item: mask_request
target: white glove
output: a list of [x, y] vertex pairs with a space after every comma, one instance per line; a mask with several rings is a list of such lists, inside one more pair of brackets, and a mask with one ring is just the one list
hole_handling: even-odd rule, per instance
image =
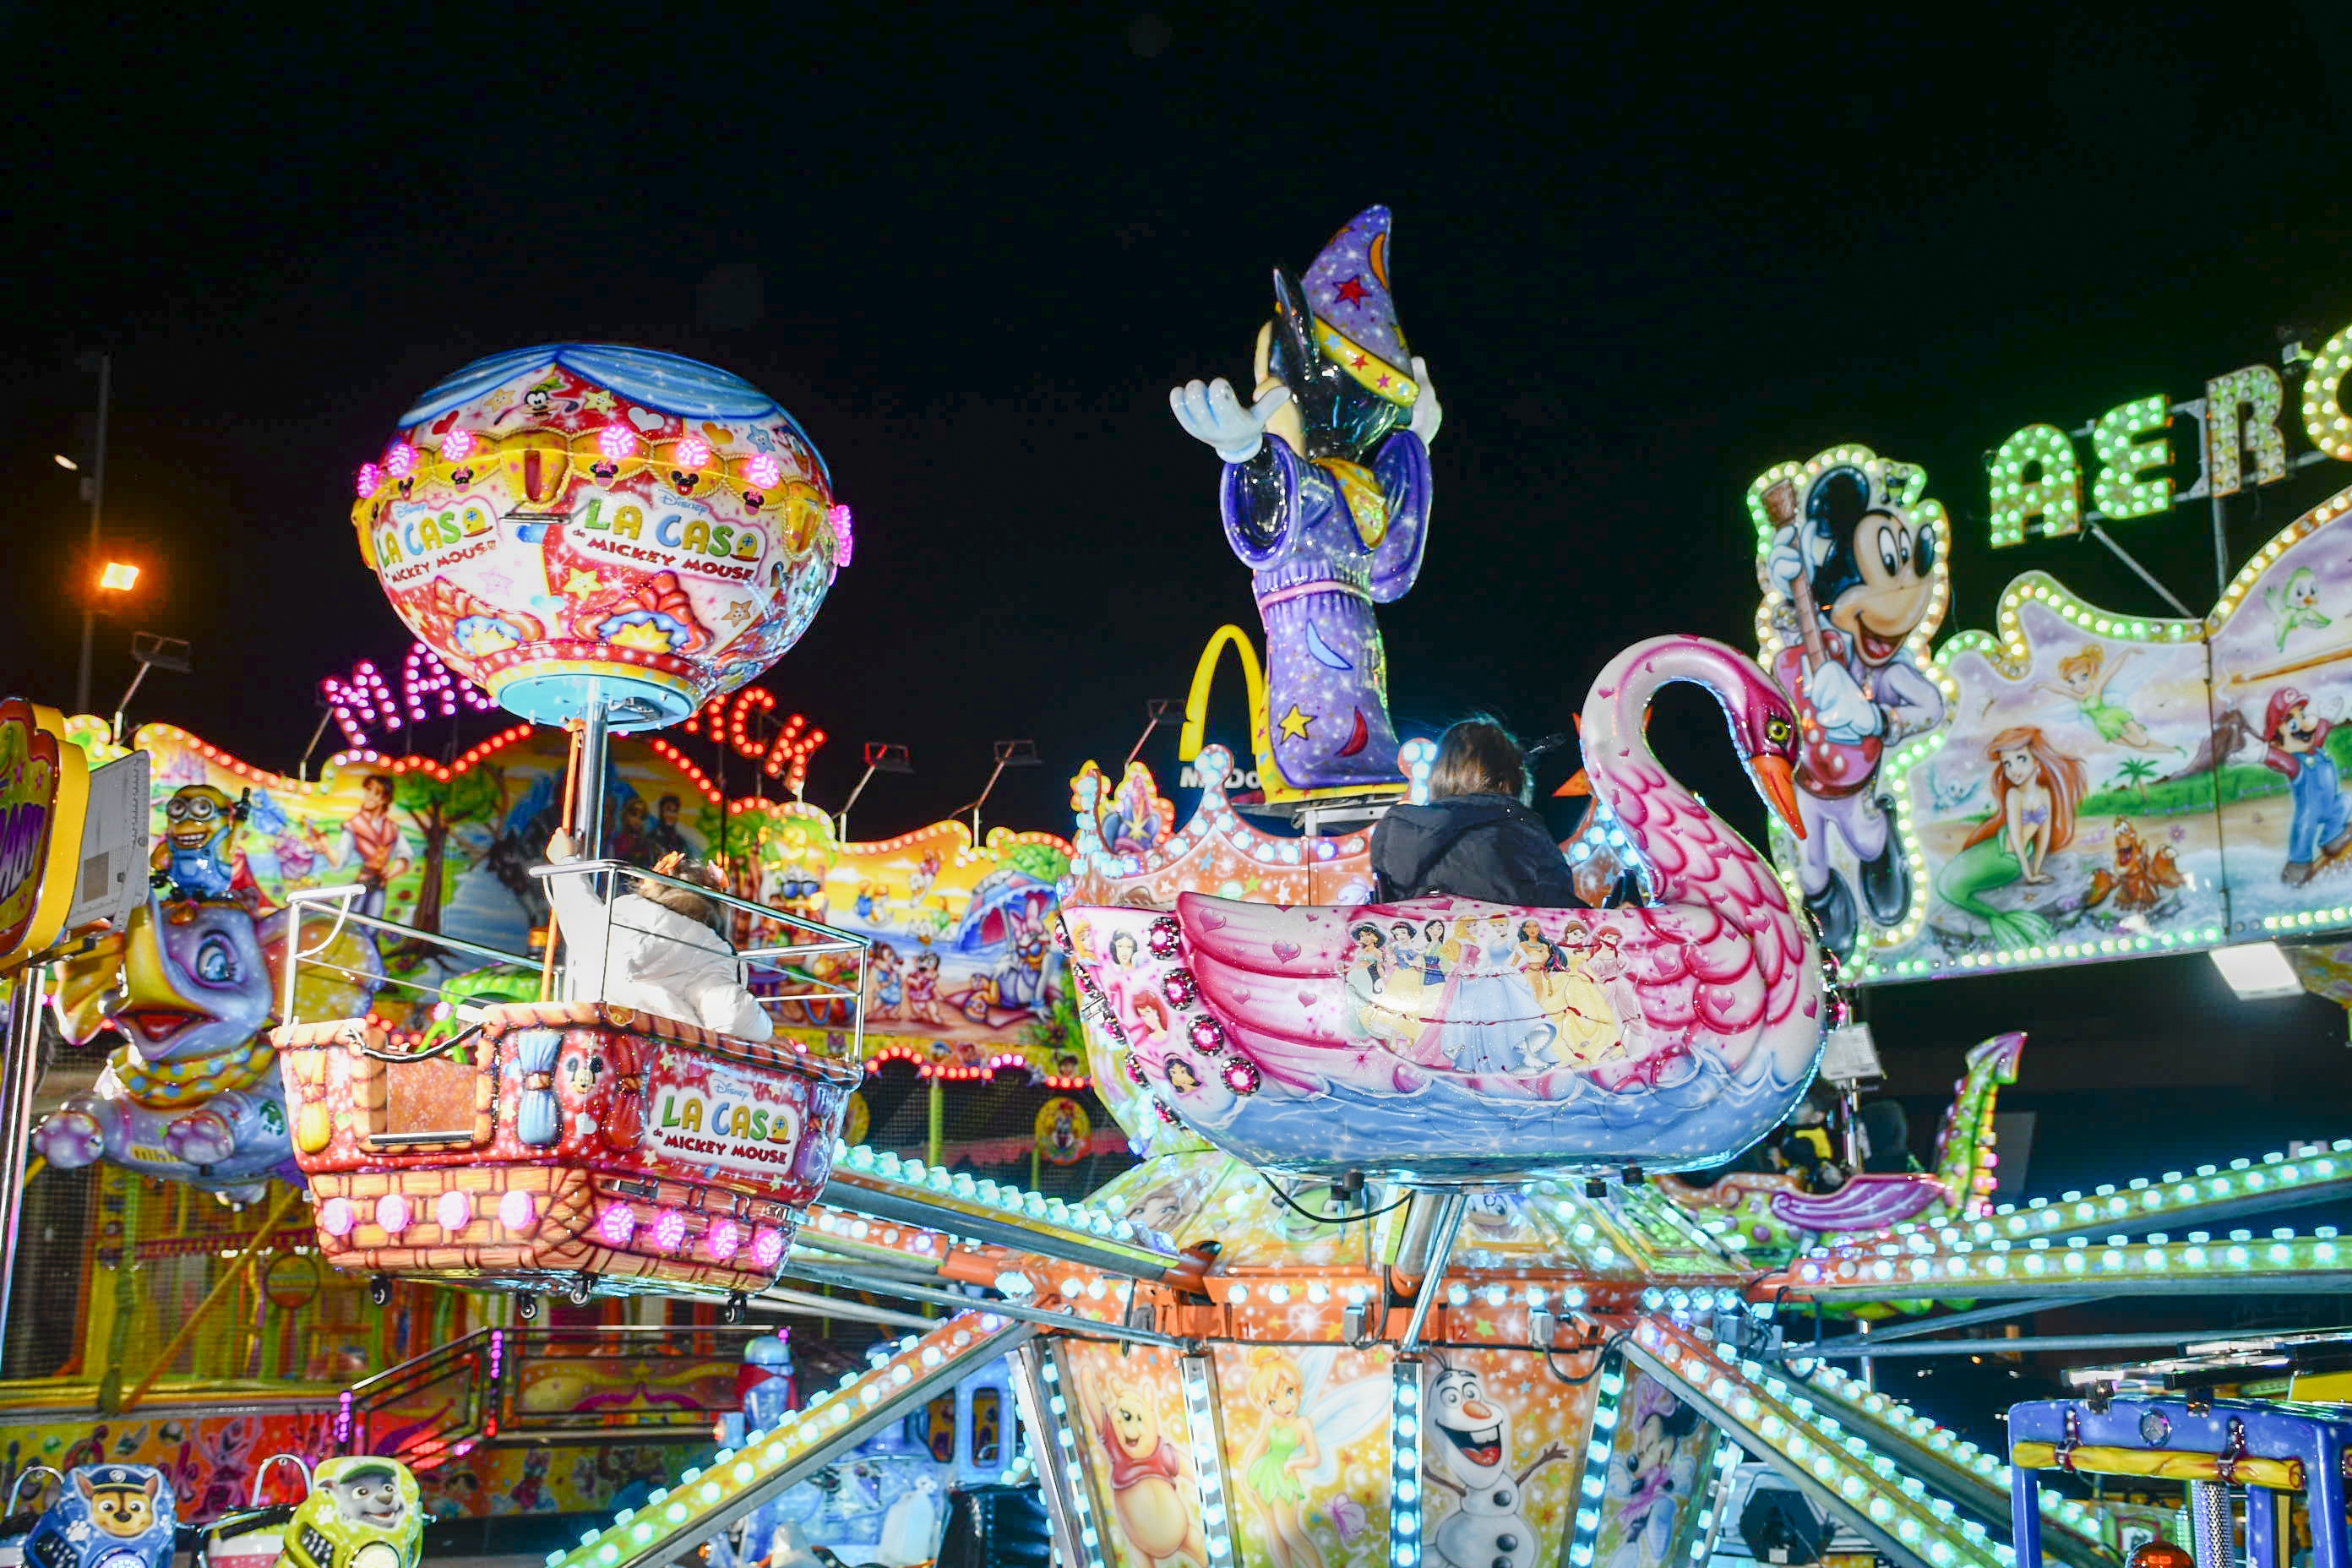
[[551, 838], [548, 845], [548, 856], [551, 862], [559, 863], [570, 861], [578, 858], [577, 846], [572, 835], [568, 830], [559, 830]]
[[1771, 583], [1784, 594], [1792, 594], [1795, 581], [1805, 571], [1805, 564], [1798, 550], [1796, 529], [1785, 526], [1776, 531], [1766, 563], [1766, 570]]
[[1171, 409], [1187, 434], [1211, 447], [1226, 463], [1244, 463], [1255, 457], [1262, 447], [1265, 426], [1274, 414], [1291, 399], [1287, 387], [1276, 387], [1245, 409], [1229, 382], [1221, 377], [1204, 384], [1197, 379], [1170, 392]]
[[1805, 677], [1803, 695], [1829, 740], [1848, 743], [1881, 734], [1885, 725], [1885, 714], [1864, 690], [1843, 665], [1827, 661]]
[[1442, 424], [1443, 409], [1430, 382], [1425, 358], [1413, 356], [1411, 366], [1420, 391], [1411, 411], [1409, 429], [1421, 439], [1424, 447], [1433, 443]]

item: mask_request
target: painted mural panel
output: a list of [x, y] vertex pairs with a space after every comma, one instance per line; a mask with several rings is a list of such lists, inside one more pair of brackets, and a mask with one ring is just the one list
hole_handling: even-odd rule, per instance
[[1207, 1568], [1208, 1555], [1201, 1522], [1202, 1507], [1192, 1459], [1177, 1357], [1173, 1352], [1159, 1346], [1127, 1347], [1100, 1342], [1070, 1341], [1059, 1348], [1066, 1384], [1075, 1395], [1071, 1418], [1078, 1428], [1087, 1485], [1108, 1568], [1169, 1568], [1179, 1562]]
[[1628, 1369], [1612, 1447], [1594, 1553], [1597, 1568], [1670, 1568], [1688, 1553], [1711, 1480], [1709, 1467], [1719, 1435], [1696, 1408], [1683, 1402], [1666, 1386], [1638, 1369]]
[[1223, 1415], [1225, 1469], [1234, 1511], [1236, 1548], [1245, 1568], [1377, 1568], [1387, 1562], [1391, 1384], [1387, 1355], [1326, 1344], [1299, 1348], [1218, 1344], [1214, 1363]]
[[1796, 698], [1807, 741], [1806, 837], [1776, 836], [1775, 852], [1834, 946], [1852, 954], [1862, 980], [1897, 980], [2158, 953], [2352, 925], [2352, 552], [2345, 547], [2352, 489], [2332, 495], [2263, 545], [2206, 616], [2174, 620], [2114, 612], [2082, 601], [2046, 573], [2020, 576], [2002, 594], [1992, 629], [1962, 632], [1925, 654], [1940, 617], [1950, 545], [1918, 470], [1845, 447], [1760, 476], [1748, 497], [1759, 550], [1759, 653]]
[[[643, 866], [673, 850], [725, 862], [739, 893], [874, 939], [866, 1030], [880, 1055], [972, 1068], [1019, 1063], [1062, 1081], [1084, 1078], [1082, 1051], [1043, 1041], [1062, 982], [1049, 934], [1055, 884], [1068, 868], [1068, 844], [1051, 835], [995, 829], [976, 847], [963, 824], [941, 823], [883, 842], [839, 842], [827, 815], [801, 802], [724, 801], [667, 742], [615, 741], [606, 783], [607, 854]], [[268, 773], [169, 724], [148, 724], [136, 739], [152, 755], [159, 874], [204, 878], [207, 897], [237, 892], [269, 907], [299, 889], [361, 882], [364, 912], [509, 952], [524, 953], [547, 918], [544, 894], [527, 868], [541, 860], [560, 813], [565, 756], [561, 731], [516, 726], [444, 763], [354, 751], [331, 760], [315, 784]], [[217, 808], [201, 834], [173, 814], [173, 801], [201, 797]], [[386, 953], [395, 973], [422, 956]]]
[[1423, 1540], [1430, 1568], [1540, 1568], [1562, 1561], [1597, 1391], [1593, 1383], [1570, 1386], [1548, 1373], [1540, 1358], [1527, 1352], [1451, 1348], [1430, 1352], [1423, 1360], [1421, 1450], [1427, 1490]]

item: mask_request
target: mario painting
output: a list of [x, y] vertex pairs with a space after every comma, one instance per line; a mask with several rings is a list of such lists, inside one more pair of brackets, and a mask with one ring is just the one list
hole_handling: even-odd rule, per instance
[[2288, 778], [2293, 807], [2287, 857], [2281, 878], [2290, 888], [2306, 885], [2324, 865], [2334, 863], [2352, 848], [2352, 811], [2344, 800], [2338, 767], [2326, 748], [2334, 723], [2315, 716], [2306, 694], [2292, 687], [2278, 689], [2268, 700], [2262, 733], [2265, 745], [2264, 765]]
[[[1948, 572], [1940, 508], [1915, 500], [1918, 470], [1861, 455], [1861, 460], [1828, 466], [1809, 479], [1784, 479], [1753, 494], [1759, 520], [1770, 525], [1759, 575], [1775, 607], [1765, 636], [1766, 663], [1799, 710], [1802, 743], [1795, 775], [1803, 836], [1794, 847], [1800, 883], [1826, 947], [1844, 960], [1855, 952], [1864, 917], [1881, 930], [1900, 925], [1910, 912], [1912, 893], [1906, 858], [1880, 787], [1880, 766], [1887, 750], [1945, 721], [1946, 699], [1917, 657], [1942, 612]], [[1833, 857], [1842, 843], [1853, 858], [1853, 882]]]

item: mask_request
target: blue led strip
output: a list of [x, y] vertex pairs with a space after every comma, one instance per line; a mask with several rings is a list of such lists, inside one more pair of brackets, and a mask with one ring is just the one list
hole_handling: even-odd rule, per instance
[[1050, 1353], [1041, 1358], [1042, 1376], [1045, 1390], [1049, 1417], [1061, 1449], [1063, 1465], [1069, 1482], [1067, 1489], [1079, 1531], [1085, 1568], [1105, 1568], [1100, 1534], [1093, 1518], [1087, 1476], [1067, 1401], [1062, 1393], [1056, 1359]]
[[1192, 1461], [1201, 1498], [1203, 1537], [1209, 1557], [1208, 1568], [1232, 1568], [1234, 1562], [1228, 1497], [1224, 1483], [1212, 1363], [1207, 1355], [1186, 1355], [1179, 1361]]
[[1582, 1470], [1582, 1476], [1567, 1558], [1570, 1568], [1591, 1568], [1595, 1553], [1595, 1541], [1602, 1521], [1611, 1452], [1626, 1380], [1621, 1355], [1612, 1352], [1602, 1364], [1597, 1385], [1598, 1393]]
[[1423, 1559], [1423, 1508], [1420, 1446], [1422, 1362], [1416, 1358], [1400, 1358], [1392, 1366], [1391, 1464], [1390, 1540], [1391, 1568], [1419, 1568]]

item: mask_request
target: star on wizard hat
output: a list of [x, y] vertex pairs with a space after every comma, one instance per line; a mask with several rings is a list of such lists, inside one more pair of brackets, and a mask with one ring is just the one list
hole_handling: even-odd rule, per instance
[[1411, 357], [1397, 318], [1387, 273], [1392, 215], [1385, 205], [1373, 205], [1356, 216], [1331, 238], [1303, 278], [1303, 283], [1313, 317], [1317, 346], [1323, 356], [1381, 398], [1401, 406], [1411, 406], [1420, 392], [1410, 372]]

